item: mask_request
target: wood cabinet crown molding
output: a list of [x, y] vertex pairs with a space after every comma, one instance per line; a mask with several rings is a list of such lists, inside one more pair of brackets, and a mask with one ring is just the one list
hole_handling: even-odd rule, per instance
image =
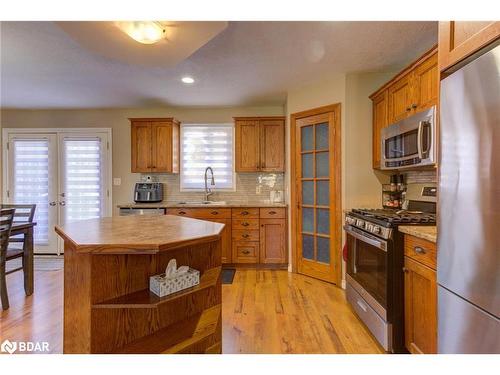
[[381, 92], [386, 89], [396, 81], [403, 77], [407, 74], [411, 72], [416, 66], [420, 64], [426, 60], [432, 55], [438, 53], [438, 45], [434, 45], [434, 46], [420, 56], [409, 64], [403, 69], [399, 72], [390, 80], [370, 95], [369, 94], [369, 98], [372, 99], [376, 96]]

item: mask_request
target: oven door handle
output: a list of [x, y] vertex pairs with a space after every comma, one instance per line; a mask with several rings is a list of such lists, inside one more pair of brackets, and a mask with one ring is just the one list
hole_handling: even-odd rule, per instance
[[383, 241], [378, 240], [374, 238], [369, 237], [360, 233], [356, 231], [354, 231], [352, 227], [347, 225], [343, 227], [347, 234], [351, 235], [357, 239], [376, 247], [381, 250], [387, 252], [386, 243]]

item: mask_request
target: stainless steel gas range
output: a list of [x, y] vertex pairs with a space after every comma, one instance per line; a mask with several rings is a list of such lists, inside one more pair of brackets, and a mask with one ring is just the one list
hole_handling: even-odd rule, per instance
[[[346, 276], [346, 293], [348, 301], [361, 319], [386, 351], [397, 353], [407, 352], [404, 346], [404, 287], [403, 283], [404, 245], [403, 236], [397, 229], [399, 225], [435, 225], [436, 217], [435, 186], [417, 185], [409, 190], [413, 196], [407, 197], [406, 205], [408, 209], [399, 211], [387, 209], [353, 209], [346, 215], [344, 228], [346, 232], [347, 243]], [[425, 195], [428, 191], [432, 191], [433, 196]], [[424, 200], [414, 200], [410, 198], [419, 198]]]

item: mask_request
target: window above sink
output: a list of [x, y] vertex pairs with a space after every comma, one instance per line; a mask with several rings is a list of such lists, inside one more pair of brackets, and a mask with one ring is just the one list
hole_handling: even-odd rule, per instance
[[[214, 170], [215, 189], [225, 191], [234, 191], [235, 187], [234, 164], [234, 124], [181, 124], [180, 167], [180, 191], [203, 191], [205, 187], [204, 173], [206, 168], [210, 166]], [[206, 205], [207, 203], [200, 202], [194, 203], [189, 202], [189, 204]]]

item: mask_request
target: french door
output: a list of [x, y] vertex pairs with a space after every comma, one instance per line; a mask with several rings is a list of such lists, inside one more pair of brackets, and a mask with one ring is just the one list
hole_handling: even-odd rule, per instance
[[107, 216], [111, 214], [110, 178], [111, 174], [110, 167], [109, 132], [86, 132], [80, 131], [45, 133], [33, 133], [8, 131], [4, 169], [6, 179], [5, 183], [4, 200], [10, 203], [33, 203], [37, 205], [34, 219], [37, 224], [34, 231], [35, 253], [62, 253], [62, 245], [54, 231], [54, 226], [69, 220], [79, 220]]
[[296, 236], [295, 243], [297, 272], [327, 281], [338, 283], [340, 279], [340, 265], [341, 222], [340, 213], [341, 209], [340, 178], [340, 105], [330, 106], [328, 111], [323, 108], [293, 115], [292, 124], [295, 128], [294, 147], [295, 164], [294, 173], [294, 190], [293, 195], [297, 204], [293, 209], [296, 227], [294, 231]]

